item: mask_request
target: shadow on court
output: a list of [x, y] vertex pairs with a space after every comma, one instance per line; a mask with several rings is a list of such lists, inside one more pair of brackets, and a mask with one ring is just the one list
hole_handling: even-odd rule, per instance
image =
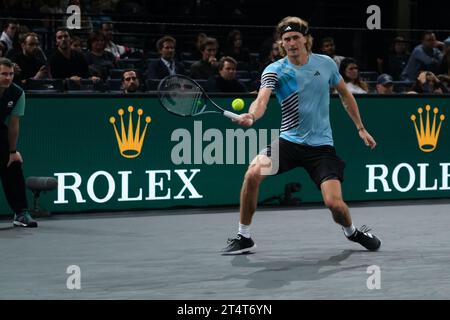
[[[301, 259], [289, 260], [288, 259], [251, 262], [247, 255], [241, 255], [234, 257], [230, 264], [234, 267], [254, 268], [263, 269], [246, 275], [241, 274], [237, 275], [232, 275], [221, 278], [220, 280], [239, 279], [248, 280], [247, 288], [257, 289], [268, 289], [279, 288], [291, 284], [291, 282], [314, 281], [326, 278], [344, 271], [357, 269], [364, 270], [369, 266], [366, 264], [357, 265], [345, 267], [341, 266], [341, 262], [343, 262], [353, 254], [363, 250], [344, 250], [343, 252], [326, 259], [315, 261], [305, 261]], [[323, 270], [327, 269], [331, 266], [331, 270]]]

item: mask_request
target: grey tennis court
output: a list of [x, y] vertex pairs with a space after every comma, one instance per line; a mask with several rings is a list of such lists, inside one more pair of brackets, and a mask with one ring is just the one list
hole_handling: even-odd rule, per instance
[[[0, 299], [286, 299], [448, 299], [450, 295], [450, 237], [447, 229], [450, 224], [450, 201], [446, 200], [409, 201], [350, 204], [355, 225], [367, 224], [383, 243], [379, 252], [369, 252], [345, 238], [340, 228], [333, 222], [327, 209], [315, 206], [277, 210], [265, 208], [256, 212], [251, 234], [258, 246], [256, 253], [236, 256], [221, 256], [220, 251], [226, 244], [227, 237], [233, 237], [237, 231], [238, 217], [237, 208], [213, 209], [196, 209], [138, 212], [65, 214], [39, 220], [39, 229], [13, 228], [9, 220], [0, 220], [0, 250], [1, 254]], [[68, 289], [67, 285], [73, 273], [70, 265], [78, 269], [80, 289]], [[371, 280], [377, 272], [378, 287], [370, 286]]]

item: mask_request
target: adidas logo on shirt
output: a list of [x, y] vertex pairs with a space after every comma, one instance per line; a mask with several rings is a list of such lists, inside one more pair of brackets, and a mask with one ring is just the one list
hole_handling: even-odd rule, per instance
[[319, 70], [318, 72], [317, 70], [314, 75], [315, 76], [319, 76], [320, 74]]

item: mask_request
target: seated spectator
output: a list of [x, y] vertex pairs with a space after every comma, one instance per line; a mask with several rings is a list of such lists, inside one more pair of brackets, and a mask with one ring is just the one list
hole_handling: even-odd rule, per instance
[[219, 70], [219, 75], [212, 76], [208, 81], [206, 86], [209, 92], [214, 92], [247, 92], [247, 90], [242, 83], [239, 82], [236, 78], [236, 71], [237, 61], [231, 57], [225, 56], [220, 59], [218, 68]]
[[191, 77], [195, 79], [209, 79], [212, 75], [217, 73], [217, 68], [218, 64], [216, 56], [218, 49], [218, 41], [214, 38], [206, 38], [200, 46], [200, 50], [202, 55], [202, 59], [192, 64], [190, 69]]
[[250, 62], [250, 53], [248, 48], [243, 47], [243, 42], [241, 32], [238, 30], [232, 30], [227, 37], [227, 46], [223, 54], [224, 56], [228, 56], [233, 58], [237, 61], [242, 62]]
[[71, 49], [81, 53], [83, 52], [82, 46], [82, 42], [80, 37], [76, 36], [72, 36], [74, 37], [71, 37], [70, 45]]
[[443, 45], [443, 43], [436, 40], [435, 34], [431, 31], [425, 31], [422, 36], [422, 43], [414, 48], [413, 52], [412, 52], [407, 64], [401, 75], [401, 79], [407, 81], [415, 81], [418, 76], [420, 71], [430, 71], [436, 73], [442, 60], [442, 52], [437, 48]]
[[146, 74], [146, 79], [161, 79], [169, 75], [180, 74], [185, 74], [184, 66], [180, 63], [175, 61], [175, 57], [176, 41], [173, 37], [169, 36], [164, 36], [157, 41], [156, 46], [160, 56], [160, 60], [152, 61], [149, 65]]
[[279, 44], [277, 41], [273, 41], [272, 46], [271, 44], [271, 49], [268, 55], [262, 59], [261, 58], [261, 63], [260, 67], [258, 71], [259, 75], [261, 75], [267, 66], [276, 61], [282, 58], [280, 51]]
[[401, 80], [401, 74], [408, 62], [410, 55], [409, 50], [408, 52], [407, 42], [403, 37], [399, 36], [394, 38], [393, 42], [386, 57], [381, 58], [377, 58], [377, 62], [378, 68], [379, 73], [387, 73], [392, 75], [393, 79], [397, 80]]
[[381, 74], [377, 79], [376, 92], [379, 94], [393, 94], [393, 77], [388, 74]]
[[139, 52], [141, 53], [141, 50], [121, 45], [114, 43], [113, 39], [114, 37], [114, 28], [113, 23], [109, 21], [110, 22], [103, 22], [101, 28], [102, 33], [105, 35], [106, 46], [105, 47], [105, 51], [111, 52], [117, 60], [121, 59], [132, 53]]
[[335, 50], [335, 43], [333, 38], [331, 37], [327, 37], [322, 39], [321, 44], [321, 49], [323, 54], [327, 55], [334, 60], [338, 67], [339, 69], [341, 61], [346, 57], [336, 55]]
[[208, 38], [206, 34], [204, 33], [198, 33], [195, 38], [194, 48], [191, 51], [191, 55], [190, 60], [200, 60], [202, 57], [201, 50], [200, 48], [202, 43]]
[[85, 53], [85, 57], [88, 64], [90, 73], [94, 76], [98, 77], [104, 80], [104, 81], [108, 78], [110, 69], [117, 68], [116, 59], [112, 53], [105, 50], [106, 43], [104, 34], [99, 31], [93, 31], [89, 36], [87, 46], [88, 44], [89, 51]]
[[437, 77], [445, 88], [447, 92], [450, 92], [450, 76], [440, 74], [442, 75], [438, 75]]
[[[88, 65], [83, 54], [71, 49], [70, 44], [70, 34], [66, 28], [60, 28], [56, 33], [56, 46], [57, 48], [49, 62], [50, 73], [53, 78], [60, 79], [64, 79], [68, 78], [75, 81], [79, 81], [82, 78], [86, 79], [90, 77]], [[99, 81], [99, 77], [91, 77], [92, 80]]]
[[430, 94], [437, 94], [448, 93], [447, 89], [442, 83], [432, 72], [428, 71], [421, 71], [414, 84], [410, 90], [417, 93]]
[[16, 64], [14, 81], [21, 86], [25, 84], [27, 79], [33, 78], [34, 79], [44, 79], [49, 77], [48, 68], [46, 65], [46, 57], [40, 49], [40, 45], [38, 35], [35, 33], [26, 33], [22, 38], [21, 49], [20, 53], [13, 50], [8, 51], [8, 57]]
[[0, 40], [4, 42], [6, 45], [7, 49], [6, 51], [10, 50], [15, 48], [16, 49], [20, 47], [18, 39], [19, 34], [18, 33], [19, 25], [16, 19], [8, 19], [4, 21], [3, 26], [3, 31], [0, 37]]
[[135, 71], [131, 70], [127, 70], [123, 72], [122, 81], [122, 87], [123, 93], [134, 93], [138, 92], [140, 84], [139, 85], [139, 80]]
[[347, 88], [354, 94], [365, 94], [369, 91], [367, 83], [361, 80], [359, 74], [359, 69], [356, 60], [352, 58], [345, 58], [341, 61], [339, 71], [343, 78], [346, 83]]

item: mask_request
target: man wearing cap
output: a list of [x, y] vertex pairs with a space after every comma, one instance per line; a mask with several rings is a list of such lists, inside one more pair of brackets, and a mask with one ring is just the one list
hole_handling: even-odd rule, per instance
[[393, 94], [393, 77], [388, 74], [380, 74], [382, 75], [378, 76], [377, 81], [376, 90], [378, 94]]
[[339, 93], [344, 106], [355, 126], [355, 131], [367, 146], [373, 149], [377, 144], [365, 128], [361, 119], [356, 102], [339, 73], [336, 63], [329, 56], [311, 53], [313, 37], [309, 34], [308, 23], [300, 18], [290, 16], [281, 20], [277, 27], [277, 32], [281, 45], [281, 52], [284, 57], [266, 67], [261, 78], [261, 85], [257, 98], [251, 105], [248, 113], [241, 114], [239, 119], [235, 120], [238, 124], [248, 128], [263, 116], [272, 93], [276, 95], [281, 107], [282, 118], [279, 138], [274, 140], [253, 159], [245, 174], [240, 197], [240, 222], [237, 236], [229, 241], [221, 253], [225, 255], [250, 253], [257, 247], [250, 235], [250, 225], [257, 205], [259, 185], [266, 175], [280, 174], [301, 166], [307, 171], [321, 193], [325, 204], [331, 211], [334, 221], [342, 226], [345, 235], [349, 240], [357, 242], [369, 250], [376, 251], [381, 245], [381, 241], [366, 228], [356, 229], [352, 222], [349, 210], [342, 197], [341, 185], [345, 164], [337, 155], [333, 145], [332, 132], [329, 119], [330, 87], [334, 87]]

